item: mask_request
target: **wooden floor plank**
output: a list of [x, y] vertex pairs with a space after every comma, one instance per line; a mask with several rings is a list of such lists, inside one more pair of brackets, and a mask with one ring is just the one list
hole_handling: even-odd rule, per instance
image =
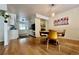
[[46, 43], [42, 43], [42, 39], [41, 41], [40, 38], [36, 38], [31, 37], [27, 38], [22, 38], [24, 39], [20, 38], [22, 39], [18, 38], [20, 39], [11, 40], [9, 43], [8, 47], [5, 48], [5, 50], [2, 44], [0, 44], [0, 54], [3, 55], [1, 54], [8, 55], [79, 55], [79, 41], [77, 41], [65, 39], [61, 40], [63, 39], [59, 39], [60, 45], [60, 49], [59, 51], [59, 46], [57, 46], [50, 44], [49, 45], [48, 50], [46, 47]]

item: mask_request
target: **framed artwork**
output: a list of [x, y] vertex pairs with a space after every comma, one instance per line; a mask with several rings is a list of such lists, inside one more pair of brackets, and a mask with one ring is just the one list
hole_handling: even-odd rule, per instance
[[68, 25], [69, 24], [68, 19], [69, 21], [68, 17], [64, 17], [59, 19], [54, 20], [54, 26], [64, 25]]

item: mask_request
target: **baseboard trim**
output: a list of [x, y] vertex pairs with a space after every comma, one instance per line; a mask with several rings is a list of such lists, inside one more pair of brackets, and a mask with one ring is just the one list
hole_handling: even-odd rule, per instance
[[70, 40], [75, 41], [79, 41], [79, 39], [75, 39], [63, 38], [58, 38], [61, 39]]

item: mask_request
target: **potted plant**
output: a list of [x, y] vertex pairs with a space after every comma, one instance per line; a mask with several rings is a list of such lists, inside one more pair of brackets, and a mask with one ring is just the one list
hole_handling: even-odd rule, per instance
[[7, 23], [7, 18], [9, 18], [11, 16], [7, 14], [5, 10], [0, 10], [0, 16], [4, 17], [5, 21], [3, 22]]

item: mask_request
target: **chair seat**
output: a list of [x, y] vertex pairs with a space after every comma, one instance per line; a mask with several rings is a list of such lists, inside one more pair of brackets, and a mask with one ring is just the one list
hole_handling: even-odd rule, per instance
[[57, 38], [57, 32], [55, 31], [51, 31], [53, 30], [49, 31], [48, 38], [49, 39], [56, 40]]

